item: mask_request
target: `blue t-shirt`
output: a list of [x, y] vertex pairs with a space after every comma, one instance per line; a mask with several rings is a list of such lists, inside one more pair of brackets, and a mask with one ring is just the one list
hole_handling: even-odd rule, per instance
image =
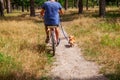
[[59, 25], [60, 20], [59, 17], [59, 10], [63, 9], [61, 8], [63, 7], [59, 4], [61, 3], [56, 2], [48, 1], [44, 3], [42, 7], [45, 11], [44, 19], [45, 25], [53, 26], [58, 25]]

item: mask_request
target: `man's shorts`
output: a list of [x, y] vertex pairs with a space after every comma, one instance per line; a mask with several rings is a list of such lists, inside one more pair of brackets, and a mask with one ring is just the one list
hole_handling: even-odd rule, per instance
[[52, 25], [54, 24], [50, 25], [45, 24], [46, 29], [48, 26], [52, 26], [59, 27], [59, 25]]

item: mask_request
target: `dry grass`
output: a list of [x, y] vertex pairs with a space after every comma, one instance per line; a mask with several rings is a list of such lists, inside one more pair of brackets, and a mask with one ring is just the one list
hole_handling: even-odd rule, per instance
[[[42, 20], [37, 17], [33, 18], [30, 18], [29, 15], [25, 15], [20, 13], [15, 13], [14, 11], [14, 13], [7, 15], [5, 16], [7, 17], [1, 17], [0, 20], [0, 52], [5, 55], [10, 56], [13, 58], [17, 65], [18, 62], [19, 64], [19, 68], [21, 69], [16, 70], [16, 69], [10, 72], [8, 72], [8, 75], [4, 75], [4, 77], [1, 73], [0, 77], [1, 79], [6, 80], [13, 80], [15, 78], [19, 78], [19, 80], [33, 80], [38, 79], [43, 76], [44, 76], [46, 72], [49, 68], [48, 61], [47, 61], [48, 59], [46, 55], [45, 49], [44, 38], [45, 37], [44, 26], [42, 22]], [[8, 78], [10, 79], [7, 79]]]
[[[103, 73], [107, 76], [112, 80], [119, 80], [120, 78], [119, 76], [120, 72], [120, 38], [119, 34], [120, 32], [120, 13], [118, 8], [107, 8], [108, 13], [107, 14], [106, 18], [101, 18], [97, 17], [97, 14], [98, 10], [96, 7], [94, 10], [90, 9], [89, 11], [83, 11], [85, 12], [81, 15], [75, 14], [76, 11], [77, 13], [77, 10], [72, 10], [72, 12], [74, 12], [74, 15], [68, 16], [72, 18], [70, 21], [66, 20], [65, 23], [65, 28], [69, 34], [71, 34], [75, 36], [77, 40], [78, 45], [82, 48], [83, 53], [86, 59], [89, 60], [97, 62], [102, 66], [101, 71]], [[69, 15], [71, 14], [71, 10], [68, 10], [67, 15]], [[63, 20], [65, 19], [68, 17], [64, 17]], [[75, 18], [76, 17], [78, 18]]]

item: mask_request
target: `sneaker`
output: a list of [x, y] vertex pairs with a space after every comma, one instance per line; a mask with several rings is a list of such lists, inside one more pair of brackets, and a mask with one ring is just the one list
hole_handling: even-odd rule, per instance
[[58, 46], [60, 42], [60, 37], [57, 42], [57, 45], [55, 46]]

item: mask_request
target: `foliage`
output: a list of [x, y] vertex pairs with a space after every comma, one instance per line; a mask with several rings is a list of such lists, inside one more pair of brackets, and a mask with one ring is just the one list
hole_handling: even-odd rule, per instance
[[[11, 0], [12, 4], [16, 4], [20, 6], [23, 4], [25, 5], [29, 5], [29, 1], [31, 0], [12, 0], [12, 2]], [[40, 6], [46, 1], [48, 0], [35, 0], [35, 4], [36, 6]], [[96, 4], [98, 4], [98, 0], [87, 0], [89, 1], [89, 5], [93, 5], [93, 3]], [[114, 3], [115, 4], [117, 0], [107, 0], [105, 1], [109, 4], [110, 3]], [[72, 7], [73, 5], [73, 0], [68, 0], [69, 4], [69, 7]], [[58, 3], [59, 1], [62, 5], [63, 7], [64, 5], [64, 0], [58, 0]], [[83, 0], [84, 7], [86, 4], [86, 0]]]
[[47, 0], [35, 0], [35, 4], [39, 6], [40, 6]]

